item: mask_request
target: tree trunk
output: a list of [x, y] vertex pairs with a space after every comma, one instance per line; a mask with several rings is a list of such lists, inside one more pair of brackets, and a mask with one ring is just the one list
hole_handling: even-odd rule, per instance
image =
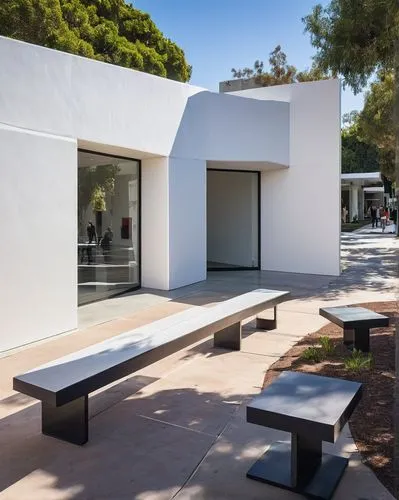
[[[396, 185], [395, 189], [396, 203], [396, 235], [399, 236], [399, 148], [399, 38], [395, 42], [395, 57], [394, 61], [395, 81], [394, 121], [395, 131], [395, 173]], [[394, 398], [394, 424], [395, 440], [394, 459], [395, 497], [399, 499], [399, 322], [396, 322], [395, 341], [395, 375]], [[399, 262], [397, 265], [397, 271], [399, 271]]]

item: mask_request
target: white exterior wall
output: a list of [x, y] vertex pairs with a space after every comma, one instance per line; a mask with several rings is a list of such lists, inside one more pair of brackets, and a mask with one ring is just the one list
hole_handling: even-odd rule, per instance
[[166, 290], [175, 288], [206, 279], [206, 165], [205, 161], [173, 158], [144, 159], [142, 166], [142, 286]]
[[245, 99], [226, 94], [216, 94], [209, 92], [200, 92], [189, 98], [172, 150], [174, 156], [206, 160], [223, 161], [267, 162], [285, 166], [289, 166], [289, 126], [290, 112], [288, 103], [275, 101], [255, 101], [251, 99]]
[[0, 247], [0, 273], [1, 279], [0, 292], [1, 316], [0, 351], [5, 350], [72, 329], [77, 328], [77, 252], [76, 248], [77, 226], [77, 164], [76, 141], [39, 134], [0, 125], [0, 211], [3, 215], [1, 226], [2, 240]]
[[169, 288], [169, 192], [168, 188], [169, 168], [169, 162], [167, 158], [157, 158], [142, 161], [141, 194], [142, 192], [141, 211], [141, 268], [142, 272], [141, 279], [143, 287], [154, 288], [166, 290]]
[[259, 99], [278, 99], [290, 101], [290, 169], [261, 172], [261, 263], [262, 269], [291, 272], [333, 275], [340, 275], [340, 167], [341, 155], [340, 132], [340, 83], [337, 79], [324, 81], [248, 90], [236, 94]]
[[169, 158], [169, 272], [169, 290], [206, 279], [206, 162], [199, 160], [191, 160], [176, 158]]
[[[76, 255], [77, 224], [76, 217], [77, 145], [96, 151], [142, 159], [142, 286], [168, 290], [204, 279], [206, 274], [206, 161], [229, 162], [256, 170], [260, 166], [282, 169], [262, 173], [262, 265], [263, 269], [330, 274], [339, 274], [339, 166], [340, 152], [339, 83], [335, 81], [257, 89], [231, 95], [217, 95], [189, 85], [0, 37], [0, 168], [8, 170], [2, 175], [2, 213], [7, 215], [4, 232], [11, 244], [1, 249], [2, 285], [0, 289], [5, 321], [0, 343], [1, 350], [75, 328], [77, 312]], [[24, 249], [25, 239], [36, 243]], [[301, 224], [300, 212], [304, 219], [316, 223]]]

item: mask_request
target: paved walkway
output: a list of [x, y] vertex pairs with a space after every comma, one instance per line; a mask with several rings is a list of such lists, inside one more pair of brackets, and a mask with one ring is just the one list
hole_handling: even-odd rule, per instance
[[[300, 338], [327, 323], [317, 314], [320, 306], [395, 299], [398, 240], [391, 237], [350, 233], [342, 237], [343, 274], [338, 278], [263, 272], [212, 272], [207, 281], [173, 292], [161, 293], [150, 290], [79, 308], [81, 330], [22, 350], [0, 360], [0, 499], [27, 500], [94, 500], [233, 499], [300, 499], [297, 495], [247, 479], [244, 474], [267, 446], [277, 439], [287, 439], [289, 435], [245, 423], [245, 406], [247, 401], [260, 390], [265, 370]], [[82, 448], [40, 435], [40, 406], [36, 401], [12, 391], [11, 380], [13, 375], [77, 349], [196, 304], [208, 305], [257, 287], [292, 290], [294, 299], [280, 306], [278, 329], [267, 333], [256, 330], [252, 321], [245, 326], [242, 352], [230, 352], [214, 349], [210, 341], [202, 342], [165, 359], [92, 395], [90, 399], [90, 441]], [[362, 462], [346, 426], [337, 444], [325, 447], [351, 457], [349, 466], [334, 497], [335, 500], [387, 500], [393, 498]]]

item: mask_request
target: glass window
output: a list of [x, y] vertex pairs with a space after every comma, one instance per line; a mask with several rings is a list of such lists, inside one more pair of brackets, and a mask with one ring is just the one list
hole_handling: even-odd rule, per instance
[[78, 303], [82, 304], [108, 297], [139, 286], [139, 173], [140, 165], [138, 161], [110, 156], [84, 151], [78, 151], [78, 241], [77, 245], [78, 265]]

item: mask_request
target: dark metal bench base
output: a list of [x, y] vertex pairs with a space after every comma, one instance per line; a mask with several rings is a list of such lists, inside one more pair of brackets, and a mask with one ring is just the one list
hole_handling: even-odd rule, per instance
[[[324, 500], [330, 500], [348, 464], [348, 459], [338, 456], [331, 455], [323, 453], [320, 456], [320, 465], [315, 467], [315, 472], [309, 476], [309, 471], [312, 472], [308, 467], [317, 457], [313, 455], [313, 460], [306, 462], [306, 456], [310, 450], [303, 449], [297, 454], [291, 453], [292, 447], [290, 443], [278, 442], [272, 445], [267, 451], [251, 468], [247, 473], [248, 478], [256, 480], [299, 493], [315, 499]], [[301, 471], [305, 480], [303, 480], [299, 476], [301, 466], [305, 469]]]
[[256, 328], [259, 329], [268, 330], [272, 330], [277, 328], [277, 306], [274, 306], [274, 318], [272, 319], [266, 319], [257, 317], [256, 320]]
[[241, 322], [238, 322], [224, 329], [219, 331], [214, 334], [214, 347], [227, 349], [232, 350], [241, 350], [241, 341], [242, 331]]
[[359, 327], [354, 329], [344, 329], [344, 343], [346, 346], [350, 346], [354, 348], [363, 352], [370, 352], [370, 329], [366, 327], [360, 328]]
[[52, 406], [42, 400], [42, 433], [68, 442], [73, 444], [82, 445], [88, 441], [88, 396], [86, 395], [64, 405], [58, 407]]

